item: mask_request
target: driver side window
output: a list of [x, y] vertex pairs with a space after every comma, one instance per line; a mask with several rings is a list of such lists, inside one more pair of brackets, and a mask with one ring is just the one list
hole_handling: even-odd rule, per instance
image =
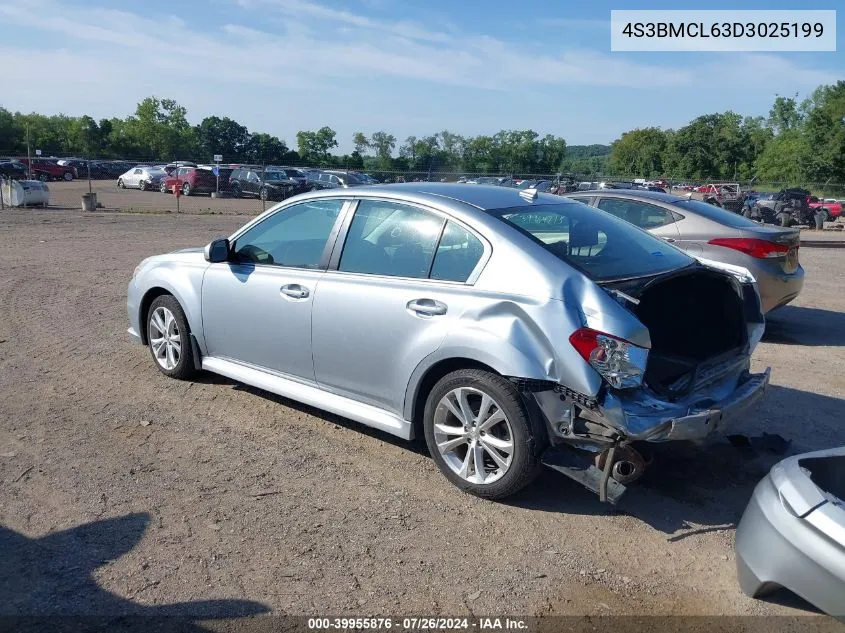
[[237, 262], [315, 269], [320, 268], [325, 248], [343, 204], [344, 200], [314, 200], [293, 205], [273, 214], [248, 230], [236, 240], [233, 249]]

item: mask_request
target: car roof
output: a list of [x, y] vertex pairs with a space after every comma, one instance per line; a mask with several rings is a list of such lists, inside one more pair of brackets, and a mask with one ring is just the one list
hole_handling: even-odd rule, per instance
[[[356, 187], [346, 191], [346, 195], [353, 197], [386, 195], [390, 197], [399, 197], [437, 204], [441, 204], [446, 200], [465, 204], [484, 211], [503, 208], [536, 206], [552, 204], [567, 204], [575, 202], [563, 197], [539, 192], [533, 201], [524, 196], [525, 190], [507, 187], [479, 185], [470, 187], [455, 183], [412, 182], [380, 185], [371, 185], [361, 188]], [[324, 196], [338, 196], [336, 188], [313, 193]]]
[[594, 189], [566, 193], [565, 197], [572, 197], [588, 195], [598, 195], [610, 197], [614, 196], [636, 198], [651, 200], [668, 203], [675, 203], [690, 199], [686, 196], [679, 196], [679, 195], [639, 189]]

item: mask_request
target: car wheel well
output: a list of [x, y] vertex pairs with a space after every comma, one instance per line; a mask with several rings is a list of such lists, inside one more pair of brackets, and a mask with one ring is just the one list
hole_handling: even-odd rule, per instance
[[148, 344], [147, 333], [147, 314], [152, 303], [155, 299], [163, 295], [173, 295], [165, 289], [160, 287], [156, 287], [149, 290], [144, 296], [141, 302], [140, 309], [139, 327], [141, 340], [144, 344]]
[[415, 395], [411, 413], [412, 417], [413, 438], [424, 438], [423, 421], [426, 401], [430, 392], [441, 378], [454, 371], [465, 369], [477, 369], [487, 371], [499, 375], [495, 369], [481, 362], [465, 358], [449, 358], [438, 362], [428, 369], [420, 381]]

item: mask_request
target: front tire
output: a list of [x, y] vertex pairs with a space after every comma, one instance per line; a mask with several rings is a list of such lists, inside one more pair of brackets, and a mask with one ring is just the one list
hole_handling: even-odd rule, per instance
[[539, 472], [540, 464], [535, 451], [536, 443], [528, 413], [514, 385], [497, 374], [481, 370], [459, 370], [446, 375], [434, 387], [427, 398], [423, 422], [426, 441], [430, 454], [443, 475], [458, 488], [473, 495], [492, 500], [505, 498], [519, 491], [531, 482]]
[[126, 187], [125, 186], [123, 180], [119, 178], [117, 182], [117, 186], [122, 189]]
[[178, 301], [171, 295], [161, 295], [152, 302], [147, 314], [147, 334], [148, 346], [158, 369], [167, 376], [179, 379], [188, 379], [196, 373], [191, 346], [190, 333], [186, 317]]
[[63, 175], [64, 180], [67, 181], [72, 181], [74, 178], [73, 174], [70, 172], [65, 172]]
[[269, 196], [268, 191], [266, 187], [262, 187], [259, 192], [259, 196], [262, 201], [267, 201]]
[[184, 182], [182, 186], [182, 195], [186, 196], [190, 196], [192, 193], [192, 189], [190, 183], [186, 182]]

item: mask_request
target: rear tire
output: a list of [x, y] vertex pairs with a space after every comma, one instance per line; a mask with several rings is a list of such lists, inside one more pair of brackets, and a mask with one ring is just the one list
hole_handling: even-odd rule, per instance
[[140, 191], [146, 191], [147, 187], [147, 183], [143, 180], [141, 180], [140, 179], [138, 187]]
[[167, 185], [164, 181], [162, 181], [159, 187], [160, 192], [165, 194], [169, 192]]
[[259, 192], [259, 196], [262, 201], [267, 201], [268, 199], [268, 191], [266, 187], [262, 187]]
[[241, 189], [239, 184], [235, 183], [233, 183], [230, 187], [230, 192], [233, 198], [240, 198], [242, 195]]
[[37, 178], [42, 182], [47, 182], [51, 179], [50, 178], [49, 174], [45, 173], [40, 173]]
[[157, 367], [164, 374], [175, 379], [188, 379], [197, 373], [194, 364], [190, 330], [184, 312], [176, 298], [169, 294], [157, 297], [152, 303], [146, 316], [148, 346]]
[[431, 456], [443, 475], [459, 489], [482, 498], [496, 500], [512, 495], [531, 483], [540, 471], [539, 459], [535, 453], [536, 442], [528, 413], [514, 384], [498, 375], [487, 371], [471, 369], [452, 372], [439, 380], [429, 394], [426, 403], [423, 422], [426, 442]]

